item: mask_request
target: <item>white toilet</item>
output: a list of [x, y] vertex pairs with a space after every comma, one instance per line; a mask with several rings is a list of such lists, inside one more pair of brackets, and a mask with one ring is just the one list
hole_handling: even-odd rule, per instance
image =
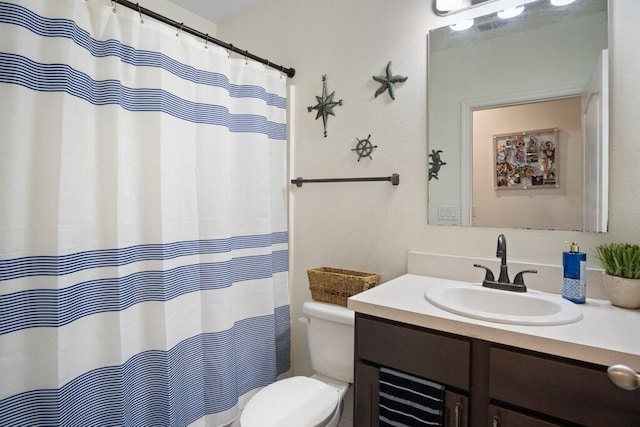
[[298, 320], [307, 324], [308, 340], [312, 366], [316, 373], [312, 377], [295, 376], [272, 383], [255, 394], [245, 406], [240, 419], [240, 427], [306, 427], [319, 426], [336, 427], [340, 418], [342, 399], [353, 380], [354, 322], [354, 312], [342, 306], [319, 302], [304, 302], [303, 307], [304, 316]]

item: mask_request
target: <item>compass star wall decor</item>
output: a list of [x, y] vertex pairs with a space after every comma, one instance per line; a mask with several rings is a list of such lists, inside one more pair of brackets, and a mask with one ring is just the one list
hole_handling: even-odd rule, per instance
[[389, 61], [386, 67], [386, 74], [383, 76], [373, 76], [373, 79], [381, 84], [381, 86], [375, 93], [376, 98], [387, 90], [388, 90], [392, 100], [395, 100], [395, 83], [405, 82], [409, 78], [399, 75], [393, 75], [392, 68], [392, 63], [393, 62]]
[[312, 107], [308, 107], [308, 112], [315, 110], [317, 110], [316, 120], [321, 116], [323, 120], [324, 133], [324, 137], [327, 137], [327, 126], [328, 116], [331, 115], [335, 116], [335, 113], [333, 111], [334, 107], [343, 105], [343, 100], [341, 99], [337, 101], [333, 100], [335, 93], [335, 91], [328, 95], [326, 94], [328, 93], [326, 81], [326, 75], [322, 76], [323, 85], [322, 96], [316, 96], [317, 104]]

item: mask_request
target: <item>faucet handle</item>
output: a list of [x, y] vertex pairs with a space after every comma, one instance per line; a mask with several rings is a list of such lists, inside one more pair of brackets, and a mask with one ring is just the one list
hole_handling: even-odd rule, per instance
[[494, 275], [493, 274], [491, 270], [487, 267], [482, 265], [476, 264], [472, 265], [477, 268], [481, 268], [485, 269], [486, 273], [485, 274], [485, 281], [495, 281]]
[[523, 286], [525, 285], [523, 275], [526, 273], [537, 273], [537, 270], [524, 270], [516, 274], [513, 283], [517, 285], [521, 285]]

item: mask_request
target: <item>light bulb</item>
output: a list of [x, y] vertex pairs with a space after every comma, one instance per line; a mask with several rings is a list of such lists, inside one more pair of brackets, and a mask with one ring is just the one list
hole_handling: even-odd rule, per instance
[[512, 8], [501, 11], [496, 14], [502, 19], [507, 19], [515, 17], [521, 14], [524, 10], [524, 6], [520, 6], [518, 7]]
[[462, 0], [436, 0], [436, 9], [440, 10], [441, 11], [449, 11], [460, 8], [462, 5]]
[[455, 31], [463, 31], [470, 28], [474, 24], [474, 20], [472, 19], [467, 19], [469, 20], [464, 20], [451, 25], [450, 26], [451, 29]]

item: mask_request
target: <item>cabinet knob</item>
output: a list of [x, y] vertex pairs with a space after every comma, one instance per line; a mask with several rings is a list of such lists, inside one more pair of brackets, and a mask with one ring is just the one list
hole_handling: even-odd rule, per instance
[[496, 415], [493, 416], [493, 421], [492, 426], [495, 427], [499, 427], [501, 424], [501, 420], [500, 416]]
[[614, 365], [609, 367], [607, 371], [609, 379], [612, 383], [618, 387], [629, 391], [634, 390], [640, 387], [640, 375], [635, 372], [634, 370], [627, 366], [623, 365]]

